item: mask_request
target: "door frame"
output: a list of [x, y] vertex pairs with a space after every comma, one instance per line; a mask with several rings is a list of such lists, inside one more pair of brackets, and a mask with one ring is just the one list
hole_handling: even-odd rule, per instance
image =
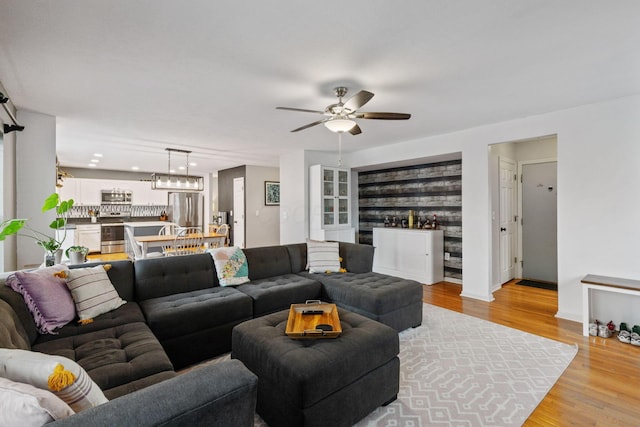
[[[502, 206], [501, 175], [503, 162], [512, 165], [515, 176], [515, 180], [516, 185], [513, 185], [511, 189], [511, 214], [508, 221], [510, 224], [507, 232], [511, 233], [510, 253], [509, 256], [511, 260], [514, 256], [518, 257], [518, 243], [519, 239], [518, 232], [518, 223], [517, 218], [519, 218], [518, 203], [518, 198], [519, 190], [517, 185], [518, 165], [516, 161], [508, 157], [502, 156], [498, 156], [498, 166], [499, 190], [498, 194], [499, 200], [499, 219], [498, 227], [502, 227], [503, 222], [502, 213]], [[502, 232], [500, 229], [499, 234], [499, 242], [500, 272], [499, 270], [500, 279], [499, 281], [501, 285], [518, 276], [517, 271], [518, 262], [513, 262], [513, 276], [505, 281], [502, 276], [502, 263], [504, 247], [503, 246]], [[516, 217], [514, 220], [514, 214]]]
[[[522, 182], [523, 166], [525, 165], [545, 163], [558, 162], [557, 157], [553, 158], [545, 158], [532, 160], [518, 161], [517, 172], [518, 176], [517, 183], [518, 189], [517, 193], [518, 199], [517, 243], [517, 255], [518, 261], [516, 264], [516, 277], [522, 277], [523, 267], [522, 269], [523, 253], [523, 229], [522, 225], [523, 211], [523, 200], [522, 195], [523, 187]], [[556, 219], [557, 217], [557, 207], [556, 209]]]
[[[233, 179], [233, 190], [232, 194], [233, 200], [233, 224], [231, 225], [233, 234], [233, 245], [244, 249], [246, 245], [246, 214], [245, 216], [246, 208], [246, 182], [245, 177], [237, 177]], [[241, 197], [243, 206], [240, 212], [237, 208], [236, 203], [236, 186], [241, 184], [242, 190], [242, 195]], [[237, 233], [239, 233], [238, 237], [242, 237], [240, 243], [237, 238]], [[240, 221], [240, 225], [238, 225], [238, 221]]]

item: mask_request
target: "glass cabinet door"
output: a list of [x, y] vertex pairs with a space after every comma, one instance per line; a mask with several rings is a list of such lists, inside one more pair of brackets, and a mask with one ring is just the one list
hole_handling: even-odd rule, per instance
[[322, 190], [322, 216], [323, 226], [333, 227], [342, 226], [348, 226], [350, 223], [350, 199], [349, 194], [350, 188], [350, 178], [349, 171], [340, 169], [323, 167], [321, 180]]

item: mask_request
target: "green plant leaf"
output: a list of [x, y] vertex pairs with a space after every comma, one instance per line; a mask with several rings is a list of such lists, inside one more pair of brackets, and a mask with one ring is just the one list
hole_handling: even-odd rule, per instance
[[42, 212], [45, 212], [52, 209], [57, 207], [59, 202], [59, 196], [57, 193], [53, 193], [48, 197], [46, 198], [42, 208]]
[[49, 227], [53, 229], [58, 229], [63, 228], [66, 222], [64, 218], [58, 218], [56, 219], [50, 223]]
[[21, 229], [22, 229], [26, 222], [26, 219], [14, 219], [8, 220], [3, 222], [0, 226], [1, 227], [0, 232], [0, 241], [4, 240], [7, 236], [15, 234]]

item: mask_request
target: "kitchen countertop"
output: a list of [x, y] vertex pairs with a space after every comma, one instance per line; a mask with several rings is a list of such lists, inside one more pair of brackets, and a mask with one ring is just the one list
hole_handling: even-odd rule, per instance
[[135, 222], [124, 222], [124, 226], [137, 227], [161, 226], [172, 224], [171, 222], [167, 221], [139, 221]]

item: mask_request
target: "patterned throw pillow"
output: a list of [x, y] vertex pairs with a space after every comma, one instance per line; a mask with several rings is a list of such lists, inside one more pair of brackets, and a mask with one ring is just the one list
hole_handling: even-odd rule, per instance
[[92, 267], [67, 270], [67, 280], [66, 284], [71, 292], [79, 318], [81, 323], [85, 323], [90, 321], [95, 317], [113, 310], [126, 303], [119, 295], [110, 280], [106, 272], [112, 266], [109, 264], [105, 264]]
[[213, 259], [220, 285], [223, 286], [237, 285], [249, 282], [247, 261], [244, 253], [240, 247], [222, 247], [221, 248], [211, 249], [207, 251]]
[[48, 390], [65, 402], [76, 412], [104, 403], [108, 401], [98, 386], [93, 382], [84, 369], [75, 362], [65, 357], [17, 349], [0, 349], [0, 377], [4, 377], [13, 381], [30, 384], [44, 390]]
[[52, 421], [65, 418], [75, 413], [66, 403], [49, 391], [40, 389], [28, 384], [13, 381], [9, 379], [0, 377], [0, 425], [4, 426], [39, 427]]
[[62, 264], [31, 271], [19, 271], [7, 278], [6, 284], [22, 295], [34, 319], [40, 333], [45, 334], [56, 334], [55, 329], [62, 327], [74, 319], [76, 315], [74, 303], [71, 295], [63, 277], [58, 274], [66, 269]]
[[307, 267], [310, 273], [340, 272], [339, 242], [327, 242], [323, 241], [307, 240]]

